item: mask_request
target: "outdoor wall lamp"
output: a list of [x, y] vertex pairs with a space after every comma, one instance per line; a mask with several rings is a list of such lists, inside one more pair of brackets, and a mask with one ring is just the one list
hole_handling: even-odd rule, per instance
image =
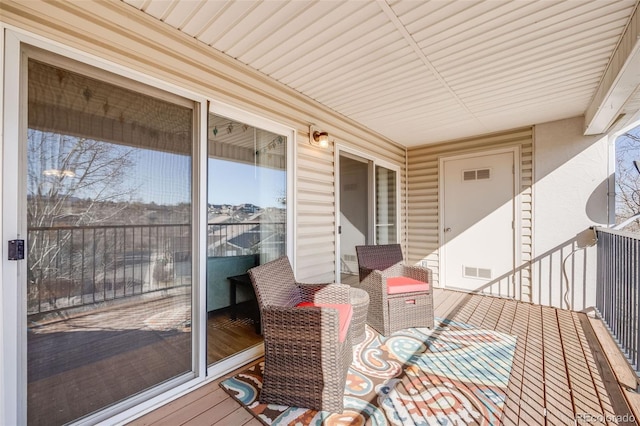
[[310, 137], [310, 144], [323, 148], [327, 148], [329, 145], [329, 136], [327, 132], [321, 131], [314, 126], [316, 125], [310, 125], [310, 129], [309, 133]]

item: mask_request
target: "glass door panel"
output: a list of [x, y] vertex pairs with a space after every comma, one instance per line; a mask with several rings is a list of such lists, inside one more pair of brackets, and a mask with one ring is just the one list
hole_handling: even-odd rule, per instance
[[349, 154], [341, 153], [339, 157], [340, 201], [340, 226], [339, 230], [340, 246], [340, 274], [345, 276], [340, 279], [346, 279], [348, 275], [358, 275], [358, 266], [355, 248], [358, 245], [370, 244], [372, 240], [370, 229], [370, 200], [369, 179], [370, 161]]
[[376, 244], [391, 244], [399, 242], [398, 233], [398, 171], [378, 165], [375, 159], [365, 158], [340, 149], [338, 160], [339, 192], [339, 256], [340, 269], [337, 279], [348, 284], [358, 279], [358, 265], [355, 247], [359, 245]]
[[398, 242], [397, 233], [397, 187], [396, 172], [381, 166], [375, 166], [376, 217], [376, 244], [392, 244]]
[[287, 137], [210, 113], [208, 127], [208, 220], [207, 243], [207, 362], [212, 364], [262, 342], [260, 331], [260, 319], [254, 292], [246, 271], [252, 267], [269, 261], [286, 254], [287, 228]]
[[28, 59], [28, 110], [26, 186], [28, 242], [27, 289], [28, 424], [64, 424], [106, 407], [170, 379], [192, 372], [192, 159], [194, 108], [191, 102], [154, 90], [161, 98], [136, 91], [89, 76], [62, 67]]

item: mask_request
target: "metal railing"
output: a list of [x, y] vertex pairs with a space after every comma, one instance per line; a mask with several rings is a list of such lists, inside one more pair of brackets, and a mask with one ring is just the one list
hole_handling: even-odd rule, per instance
[[[36, 314], [75, 308], [168, 290], [191, 285], [192, 237], [190, 224], [166, 225], [71, 226], [35, 227], [28, 229], [28, 314]], [[242, 222], [241, 223], [209, 224], [207, 232], [207, 256], [231, 256], [256, 253], [284, 253], [285, 223]]]
[[596, 228], [597, 240], [597, 261], [598, 271], [596, 297], [596, 309], [630, 363], [637, 375], [640, 371], [640, 330], [639, 326], [640, 310], [640, 236], [627, 232], [618, 231], [605, 228]]
[[246, 221], [236, 223], [208, 224], [207, 247], [207, 256], [233, 256], [259, 253], [267, 255], [270, 258], [274, 258], [285, 253], [286, 226], [286, 222], [250, 222]]
[[39, 313], [103, 302], [189, 285], [191, 281], [191, 226], [184, 224], [172, 225], [69, 226], [43, 227], [33, 227], [28, 230], [28, 314]]

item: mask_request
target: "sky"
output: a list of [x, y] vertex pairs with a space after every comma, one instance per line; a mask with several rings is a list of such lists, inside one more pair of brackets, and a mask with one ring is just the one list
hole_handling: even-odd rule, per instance
[[209, 159], [208, 194], [208, 204], [230, 204], [235, 205], [245, 203], [250, 203], [262, 207], [282, 207], [278, 200], [286, 195], [286, 176], [285, 171], [235, 162], [215, 159]]
[[[136, 201], [147, 203], [153, 202], [159, 205], [173, 205], [190, 202], [192, 197], [191, 184], [192, 160], [190, 156], [180, 154], [140, 148], [126, 148], [106, 143], [111, 155], [101, 154], [99, 149], [86, 151], [82, 156], [83, 164], [88, 164], [88, 159], [95, 155], [96, 160], [91, 162], [94, 168], [93, 176], [100, 175], [100, 169], [105, 177], [101, 180], [92, 180], [92, 185], [82, 185], [78, 180], [80, 176], [72, 176], [75, 185], [74, 196], [80, 198], [93, 198], [98, 194], [116, 193], [127, 194], [124, 199], [131, 197]], [[286, 194], [286, 171], [226, 160], [209, 158], [208, 165], [207, 200], [209, 204], [227, 204], [236, 205], [249, 203], [262, 207], [283, 207], [282, 201]], [[33, 146], [34, 152], [30, 152], [30, 167], [45, 167], [40, 164], [42, 156], [52, 163], [60, 164], [66, 153], [56, 145], [60, 138], [52, 137], [44, 144]], [[35, 185], [42, 185], [46, 178], [34, 168]], [[124, 168], [118, 166], [124, 164], [114, 160], [118, 155], [125, 156], [132, 162]], [[118, 178], [110, 179], [108, 173], [120, 173]], [[35, 144], [40, 140], [36, 131], [32, 136]], [[46, 148], [53, 152], [37, 150]]]
[[[229, 204], [234, 205], [249, 203], [262, 207], [283, 207], [278, 200], [286, 195], [286, 173], [282, 170], [278, 170], [241, 163], [209, 158], [208, 165], [208, 180], [207, 184], [208, 204]], [[144, 202], [154, 202], [158, 204], [175, 204], [189, 201], [191, 192], [190, 177], [190, 158], [186, 156], [155, 151], [145, 150], [136, 158], [136, 163], [134, 167], [137, 171], [135, 179], [131, 184], [137, 185], [136, 197]]]

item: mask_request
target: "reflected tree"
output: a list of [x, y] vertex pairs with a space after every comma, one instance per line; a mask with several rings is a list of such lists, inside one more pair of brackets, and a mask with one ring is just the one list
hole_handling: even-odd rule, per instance
[[95, 256], [87, 259], [83, 256], [88, 244], [99, 244], [95, 239], [85, 243], [83, 234], [74, 232], [74, 227], [107, 224], [119, 215], [133, 197], [135, 189], [127, 185], [126, 177], [134, 165], [133, 149], [101, 141], [50, 132], [29, 129], [28, 136], [27, 216], [29, 233], [28, 256], [29, 309], [43, 310], [43, 306], [35, 307], [34, 303], [49, 305], [44, 310], [57, 308], [61, 296], [71, 297], [76, 293], [82, 294], [82, 283], [76, 287], [73, 282], [73, 271], [85, 267], [87, 262], [112, 262], [105, 256]]
[[[617, 138], [616, 143], [616, 173], [615, 177], [616, 195], [615, 193], [616, 224], [620, 224], [631, 217], [640, 213], [640, 173], [634, 165], [634, 161], [640, 160], [640, 125]], [[631, 223], [624, 228], [625, 231], [640, 232], [640, 219], [631, 222]]]

